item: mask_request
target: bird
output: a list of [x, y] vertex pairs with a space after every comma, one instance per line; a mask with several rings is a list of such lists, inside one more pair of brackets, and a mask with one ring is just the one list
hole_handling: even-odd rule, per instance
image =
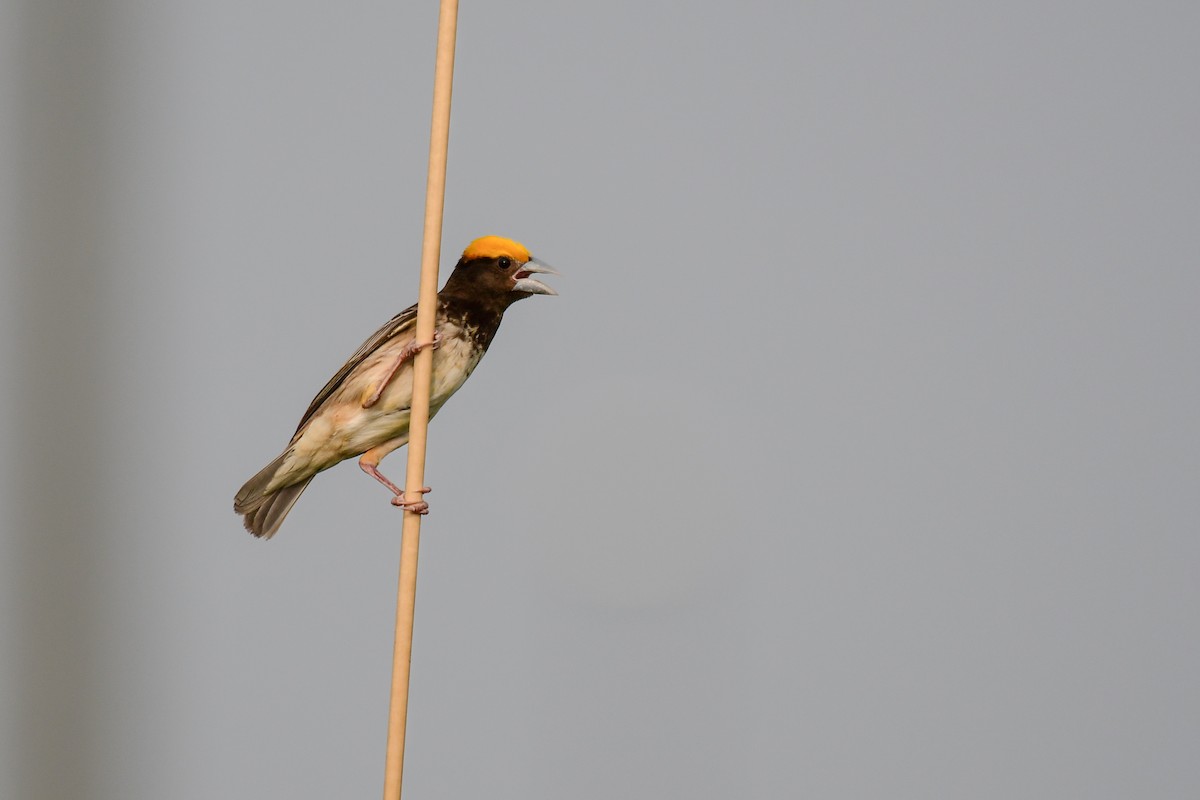
[[[399, 313], [367, 339], [315, 396], [300, 420], [294, 435], [283, 452], [245, 483], [235, 497], [233, 507], [250, 533], [266, 540], [274, 535], [308, 484], [319, 473], [357, 455], [361, 469], [392, 492], [392, 504], [418, 514], [429, 513], [425, 500], [406, 502], [403, 490], [378, 471], [382, 459], [408, 442], [413, 390], [413, 361], [418, 351], [433, 347], [430, 420], [471, 375], [493, 341], [507, 308], [517, 301], [535, 295], [557, 295], [556, 291], [533, 275], [560, 273], [532, 256], [527, 248], [517, 241], [499, 236], [483, 236], [469, 243], [438, 295], [434, 340], [416, 343], [416, 304]], [[423, 486], [422, 497], [431, 489]]]

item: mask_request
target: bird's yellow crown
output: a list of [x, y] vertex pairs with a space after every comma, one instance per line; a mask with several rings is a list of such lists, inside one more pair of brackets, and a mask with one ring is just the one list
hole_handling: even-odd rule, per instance
[[485, 236], [476, 239], [469, 244], [462, 254], [463, 261], [480, 258], [496, 258], [507, 256], [521, 263], [529, 262], [531, 256], [527, 248], [514, 240], [498, 236]]

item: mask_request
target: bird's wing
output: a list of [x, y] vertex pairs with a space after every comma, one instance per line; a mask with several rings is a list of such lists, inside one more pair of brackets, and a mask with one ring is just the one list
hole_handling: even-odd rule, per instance
[[398, 314], [366, 340], [319, 392], [311, 403], [298, 425], [296, 435], [300, 432], [321, 407], [337, 390], [345, 380], [369, 355], [394, 338], [411, 331], [415, 328], [417, 306], [413, 305]]

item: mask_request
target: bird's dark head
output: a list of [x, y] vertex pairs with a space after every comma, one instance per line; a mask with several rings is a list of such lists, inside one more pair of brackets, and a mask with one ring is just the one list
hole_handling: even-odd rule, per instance
[[497, 236], [485, 236], [475, 240], [467, 247], [443, 289], [443, 293], [492, 299], [505, 307], [515, 301], [535, 294], [556, 295], [556, 291], [532, 276], [536, 274], [558, 274], [555, 270], [533, 258], [524, 246], [513, 240]]

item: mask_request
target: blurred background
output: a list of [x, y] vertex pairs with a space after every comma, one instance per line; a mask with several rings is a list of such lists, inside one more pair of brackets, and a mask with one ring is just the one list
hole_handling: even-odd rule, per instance
[[[423, 535], [405, 781], [411, 797], [1193, 798], [1199, 787], [1200, 372], [1200, 152], [1195, 3], [466, 3], [461, 11], [442, 275], [473, 236], [512, 235], [561, 271], [560, 295], [514, 306], [487, 359], [432, 426], [427, 476], [435, 489]], [[19, 1], [0, 5], [0, 526], [0, 797], [27, 798], [377, 797], [382, 777], [401, 515], [352, 463], [315, 480], [275, 540], [253, 541], [230, 509], [235, 490], [282, 448], [311, 397], [369, 333], [416, 297], [437, 3]], [[404, 452], [384, 463], [402, 480]]]

